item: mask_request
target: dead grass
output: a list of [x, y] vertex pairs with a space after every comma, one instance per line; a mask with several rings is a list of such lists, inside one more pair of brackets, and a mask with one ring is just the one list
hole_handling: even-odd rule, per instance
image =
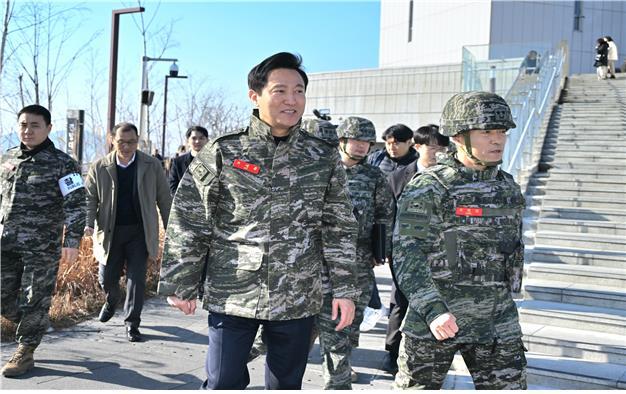
[[[61, 328], [70, 326], [89, 318], [99, 310], [104, 301], [104, 295], [98, 282], [98, 263], [92, 255], [92, 238], [82, 238], [78, 261], [71, 265], [61, 261], [58, 271], [56, 285], [49, 314], [51, 325], [55, 328]], [[159, 255], [157, 260], [149, 259], [147, 264], [146, 295], [152, 297], [155, 293], [158, 282], [164, 234], [161, 229]], [[14, 340], [16, 326], [4, 317], [0, 317], [0, 341], [5, 342]], [[125, 292], [125, 277], [121, 278], [121, 287]]]

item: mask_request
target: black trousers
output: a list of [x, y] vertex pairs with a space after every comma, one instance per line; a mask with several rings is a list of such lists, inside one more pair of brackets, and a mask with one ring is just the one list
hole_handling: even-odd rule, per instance
[[386, 335], [385, 348], [390, 354], [393, 360], [397, 360], [402, 336], [400, 329], [403, 320], [408, 310], [408, 301], [401, 291], [399, 291], [394, 281], [392, 284], [390, 310]]
[[287, 389], [300, 390], [308, 358], [311, 333], [314, 321], [314, 316], [300, 319], [281, 321], [271, 321], [238, 317], [229, 315], [211, 312], [208, 317], [209, 327], [209, 343], [205, 367], [207, 375], [207, 379], [202, 386], [203, 389], [245, 389], [250, 382], [250, 378], [247, 366], [247, 360], [256, 334], [259, 326], [263, 325], [263, 340], [267, 346], [265, 369], [265, 389]]
[[370, 300], [367, 306], [373, 309], [381, 309], [382, 307], [382, 303], [379, 294], [379, 292], [376, 281], [376, 280], [375, 276], [372, 285], [372, 290]]
[[138, 329], [141, 321], [140, 317], [143, 306], [146, 278], [146, 270], [148, 254], [142, 224], [115, 226], [111, 247], [106, 265], [100, 264], [99, 269], [99, 282], [106, 295], [106, 300], [113, 308], [118, 304], [120, 297], [119, 281], [124, 263], [126, 261], [126, 297], [124, 305], [124, 321], [127, 326]]

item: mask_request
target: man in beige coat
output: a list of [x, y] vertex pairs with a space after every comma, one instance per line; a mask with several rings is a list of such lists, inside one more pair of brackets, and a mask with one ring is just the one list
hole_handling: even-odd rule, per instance
[[149, 256], [156, 258], [159, 244], [159, 226], [156, 207], [158, 206], [163, 223], [167, 225], [171, 202], [167, 180], [159, 160], [137, 150], [138, 138], [137, 128], [132, 123], [120, 123], [113, 127], [112, 137], [115, 150], [92, 164], [86, 179], [87, 201], [87, 216], [85, 235], [94, 237], [94, 254], [99, 263], [99, 281], [106, 295], [106, 301], [101, 310], [99, 317], [101, 322], [106, 322], [113, 316], [120, 297], [119, 280], [123, 265], [126, 260], [127, 291], [124, 306], [124, 317], [127, 339], [132, 342], [141, 341], [141, 335], [138, 329], [143, 302], [146, 276], [146, 263]]

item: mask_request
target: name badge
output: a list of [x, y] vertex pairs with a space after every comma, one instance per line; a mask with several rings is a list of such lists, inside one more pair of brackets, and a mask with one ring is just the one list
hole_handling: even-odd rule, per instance
[[473, 207], [460, 206], [456, 208], [456, 216], [482, 217], [483, 215], [483, 208]]
[[237, 159], [233, 161], [233, 167], [249, 172], [253, 174], [259, 174], [260, 170], [260, 167], [256, 165]]
[[60, 188], [60, 190], [63, 196], [64, 197], [70, 193], [80, 188], [84, 187], [83, 180], [79, 173], [73, 173], [59, 179], [58, 183]]

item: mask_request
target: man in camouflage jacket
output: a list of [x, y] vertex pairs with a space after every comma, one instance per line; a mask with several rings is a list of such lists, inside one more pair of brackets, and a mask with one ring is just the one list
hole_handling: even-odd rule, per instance
[[56, 148], [48, 136], [51, 130], [51, 115], [47, 109], [38, 105], [30, 105], [19, 111], [18, 120], [20, 146], [8, 150], [2, 157], [1, 177], [2, 187], [0, 200], [1, 234], [1, 315], [17, 324], [16, 337], [19, 347], [1, 372], [8, 377], [22, 375], [34, 366], [33, 352], [39, 344], [49, 325], [48, 315], [60, 260], [74, 263], [78, 256], [78, 249], [85, 221], [85, 191], [78, 164], [69, 156]]
[[[360, 293], [356, 285], [355, 250], [356, 224], [346, 190], [346, 177], [337, 152], [332, 145], [301, 130], [300, 121], [305, 105], [306, 74], [300, 69], [301, 59], [289, 53], [279, 53], [268, 58], [252, 69], [249, 75], [250, 98], [256, 106], [247, 129], [213, 140], [196, 156], [179, 185], [170, 215], [158, 293], [167, 296], [170, 303], [187, 313], [194, 313], [198, 280], [205, 280], [204, 308], [209, 310], [209, 348], [206, 365], [207, 377], [203, 387], [215, 389], [244, 389], [250, 381], [246, 361], [258, 328], [262, 324], [267, 349], [266, 368], [266, 389], [299, 389], [306, 365], [313, 318], [319, 312], [322, 302], [322, 263], [326, 264], [332, 286], [334, 316], [341, 315], [338, 331], [350, 325], [354, 316], [354, 304]], [[206, 279], [201, 277], [204, 260], [208, 248]]]
[[393, 385], [398, 388], [440, 389], [456, 351], [460, 351], [478, 389], [526, 389], [525, 360], [517, 311], [511, 293], [520, 291], [523, 266], [523, 249], [521, 229], [524, 200], [519, 187], [511, 176], [498, 168], [506, 141], [506, 131], [515, 127], [508, 105], [500, 96], [484, 92], [467, 92], [453, 96], [444, 107], [441, 122], [441, 133], [450, 137], [459, 150], [422, 173], [408, 184], [399, 200], [396, 227], [394, 231], [394, 269], [399, 287], [409, 301], [409, 308], [402, 327], [403, 337], [398, 362], [399, 370]]
[[363, 312], [371, 297], [371, 285], [374, 280], [373, 229], [375, 225], [382, 225], [386, 230], [385, 249], [390, 252], [391, 244], [391, 227], [393, 219], [394, 198], [387, 180], [379, 168], [365, 162], [365, 158], [376, 138], [375, 128], [371, 121], [358, 117], [348, 117], [336, 128], [342, 162], [346, 172], [348, 181], [348, 190], [358, 222], [356, 273], [361, 294], [356, 304], [355, 318], [351, 326], [341, 331], [334, 330], [337, 323], [332, 316], [332, 282], [327, 272], [323, 274], [325, 296], [322, 309], [316, 320], [320, 341], [320, 349], [322, 356], [322, 367], [325, 389], [351, 389], [351, 371], [350, 360], [351, 350], [359, 345], [359, 327], [363, 319]]

